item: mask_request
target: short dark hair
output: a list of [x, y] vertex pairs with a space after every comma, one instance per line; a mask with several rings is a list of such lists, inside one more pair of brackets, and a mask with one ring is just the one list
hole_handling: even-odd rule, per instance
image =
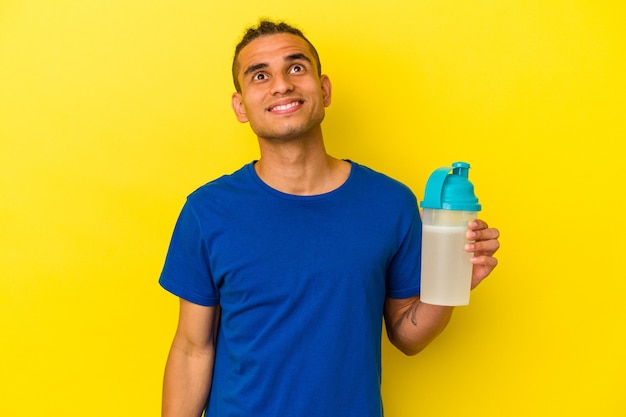
[[241, 50], [251, 42], [256, 39], [265, 36], [286, 33], [298, 36], [307, 42], [316, 61], [318, 75], [321, 76], [321, 63], [317, 51], [311, 42], [303, 35], [302, 31], [284, 22], [275, 22], [268, 20], [261, 20], [257, 26], [250, 27], [246, 30], [242, 39], [236, 47], [232, 65], [232, 73], [234, 85], [237, 92], [241, 92], [241, 87], [237, 78], [239, 70], [238, 57]]

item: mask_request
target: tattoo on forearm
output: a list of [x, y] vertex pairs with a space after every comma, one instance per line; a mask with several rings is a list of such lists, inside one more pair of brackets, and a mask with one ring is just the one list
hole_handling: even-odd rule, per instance
[[411, 323], [415, 326], [417, 326], [417, 308], [419, 304], [419, 302], [416, 302], [407, 312], [407, 318], [410, 316]]
[[400, 318], [396, 323], [395, 325], [396, 329], [402, 326], [403, 322], [406, 320], [410, 320], [410, 321], [413, 326], [417, 326], [418, 324], [417, 317], [417, 313], [418, 305], [421, 303], [418, 301], [408, 309], [407, 310]]

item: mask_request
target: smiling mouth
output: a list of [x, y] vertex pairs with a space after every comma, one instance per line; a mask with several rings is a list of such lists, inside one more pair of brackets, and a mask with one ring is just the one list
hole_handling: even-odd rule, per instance
[[271, 112], [285, 112], [290, 110], [303, 104], [303, 102], [301, 101], [295, 101], [290, 103], [274, 106], [269, 108], [268, 111]]

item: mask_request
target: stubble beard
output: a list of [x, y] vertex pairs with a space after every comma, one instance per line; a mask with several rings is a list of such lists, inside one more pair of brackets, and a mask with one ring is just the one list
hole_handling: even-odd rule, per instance
[[256, 128], [251, 125], [252, 129], [258, 138], [275, 144], [286, 143], [297, 140], [300, 140], [308, 137], [317, 130], [321, 130], [321, 124], [324, 118], [324, 114], [306, 122], [302, 122], [292, 123], [286, 122], [278, 128]]

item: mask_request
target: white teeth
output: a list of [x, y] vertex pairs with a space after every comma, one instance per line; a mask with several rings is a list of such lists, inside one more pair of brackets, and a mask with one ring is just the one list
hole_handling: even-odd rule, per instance
[[289, 109], [299, 104], [298, 102], [294, 102], [292, 103], [288, 103], [290, 104], [276, 106], [271, 109], [271, 111], [284, 111]]

